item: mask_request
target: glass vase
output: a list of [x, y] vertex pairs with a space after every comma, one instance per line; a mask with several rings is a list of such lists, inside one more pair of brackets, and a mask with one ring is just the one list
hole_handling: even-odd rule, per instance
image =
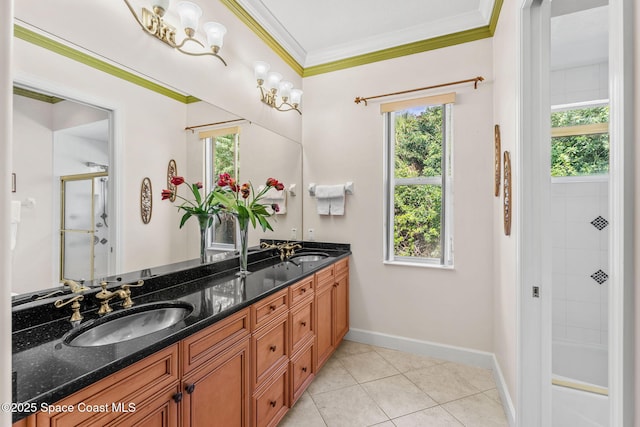
[[211, 226], [213, 217], [207, 214], [208, 215], [196, 215], [199, 224], [200, 236], [200, 259], [201, 263], [207, 262], [207, 256], [206, 252], [207, 242], [206, 240], [209, 227]]
[[248, 267], [247, 269], [248, 261], [248, 221], [245, 225], [242, 221], [239, 221], [240, 248], [239, 249], [239, 265], [240, 267], [238, 275], [243, 277], [249, 274]]

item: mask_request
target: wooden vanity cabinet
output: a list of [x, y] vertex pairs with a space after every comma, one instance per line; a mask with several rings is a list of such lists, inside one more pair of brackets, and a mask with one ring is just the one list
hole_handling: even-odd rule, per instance
[[250, 392], [249, 372], [250, 360], [250, 310], [247, 308], [181, 341], [183, 373], [181, 384], [182, 400], [182, 427], [197, 426], [245, 427], [249, 426]]
[[319, 370], [329, 358], [349, 329], [349, 272], [348, 257], [316, 273], [316, 322], [317, 326], [316, 335], [316, 349], [315, 372]]
[[[349, 259], [344, 259], [304, 279], [130, 366], [56, 403], [60, 405], [108, 405], [110, 411], [46, 413], [39, 412], [15, 423], [13, 427], [118, 426], [171, 427], [181, 426], [266, 427], [276, 426], [314, 378], [315, 374], [331, 355], [349, 329]], [[130, 404], [134, 405], [135, 411], [126, 412]], [[120, 403], [120, 411], [112, 410]]]
[[288, 369], [289, 355], [289, 289], [283, 289], [252, 306], [252, 324], [251, 347], [252, 355], [251, 378], [253, 389], [252, 420], [254, 426], [275, 426], [287, 412], [289, 405], [289, 373]]
[[[88, 426], [93, 425], [107, 426], [128, 425], [173, 427], [179, 425], [179, 411], [174, 399], [179, 391], [179, 383], [178, 344], [174, 344], [71, 395], [57, 402], [56, 405], [66, 405], [75, 409], [71, 412], [61, 412], [49, 413], [40, 411], [36, 415], [36, 423], [38, 427], [63, 427], [84, 425]], [[88, 407], [92, 410], [82, 410]]]

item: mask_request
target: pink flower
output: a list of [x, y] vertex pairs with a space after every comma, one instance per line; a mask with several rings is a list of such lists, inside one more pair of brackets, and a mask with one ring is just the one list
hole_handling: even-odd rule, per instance
[[274, 204], [271, 205], [272, 210], [276, 213], [278, 213], [280, 210], [279, 205], [274, 203]]
[[180, 176], [175, 176], [171, 178], [171, 184], [178, 186], [185, 182], [184, 178]]
[[198, 182], [196, 183], [195, 184], [196, 188], [201, 189], [203, 188], [203, 186], [202, 182]]

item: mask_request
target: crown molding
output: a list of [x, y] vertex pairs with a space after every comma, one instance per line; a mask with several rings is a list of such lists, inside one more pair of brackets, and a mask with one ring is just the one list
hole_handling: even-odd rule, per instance
[[[375, 37], [358, 43], [358, 49], [351, 44], [312, 54], [307, 53], [261, 3], [257, 4], [250, 3], [246, 0], [221, 0], [231, 11], [255, 33], [296, 72], [303, 77], [311, 76], [432, 50], [492, 37], [498, 22], [503, 0], [481, 0], [478, 10], [451, 20], [442, 20], [438, 32], [446, 35], [438, 35], [432, 28], [411, 28], [389, 36]], [[468, 30], [445, 34], [457, 25]], [[408, 38], [419, 39], [418, 41], [406, 43]]]
[[185, 104], [198, 101], [195, 97], [183, 94], [168, 88], [124, 69], [106, 61], [98, 58], [76, 48], [53, 39], [52, 35], [40, 33], [17, 24], [14, 24], [14, 37], [38, 46], [113, 76], [137, 85]]

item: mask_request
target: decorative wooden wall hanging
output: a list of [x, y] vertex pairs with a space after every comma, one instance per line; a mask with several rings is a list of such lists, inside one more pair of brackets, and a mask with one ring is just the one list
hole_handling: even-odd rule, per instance
[[501, 170], [501, 145], [500, 126], [496, 124], [494, 127], [494, 195], [499, 198], [500, 192]]
[[504, 163], [503, 194], [503, 211], [504, 231], [505, 235], [510, 236], [511, 230], [511, 224], [513, 212], [513, 199], [511, 175], [511, 166], [510, 153], [505, 150], [503, 162]]
[[148, 224], [150, 221], [152, 213], [152, 188], [150, 179], [147, 177], [145, 177], [142, 182], [140, 193], [140, 200], [141, 218], [144, 224]]
[[171, 159], [169, 162], [167, 172], [167, 189], [173, 192], [169, 199], [172, 203], [176, 200], [177, 192], [177, 186], [171, 183], [171, 181], [174, 176], [177, 176], [177, 166], [175, 160]]

